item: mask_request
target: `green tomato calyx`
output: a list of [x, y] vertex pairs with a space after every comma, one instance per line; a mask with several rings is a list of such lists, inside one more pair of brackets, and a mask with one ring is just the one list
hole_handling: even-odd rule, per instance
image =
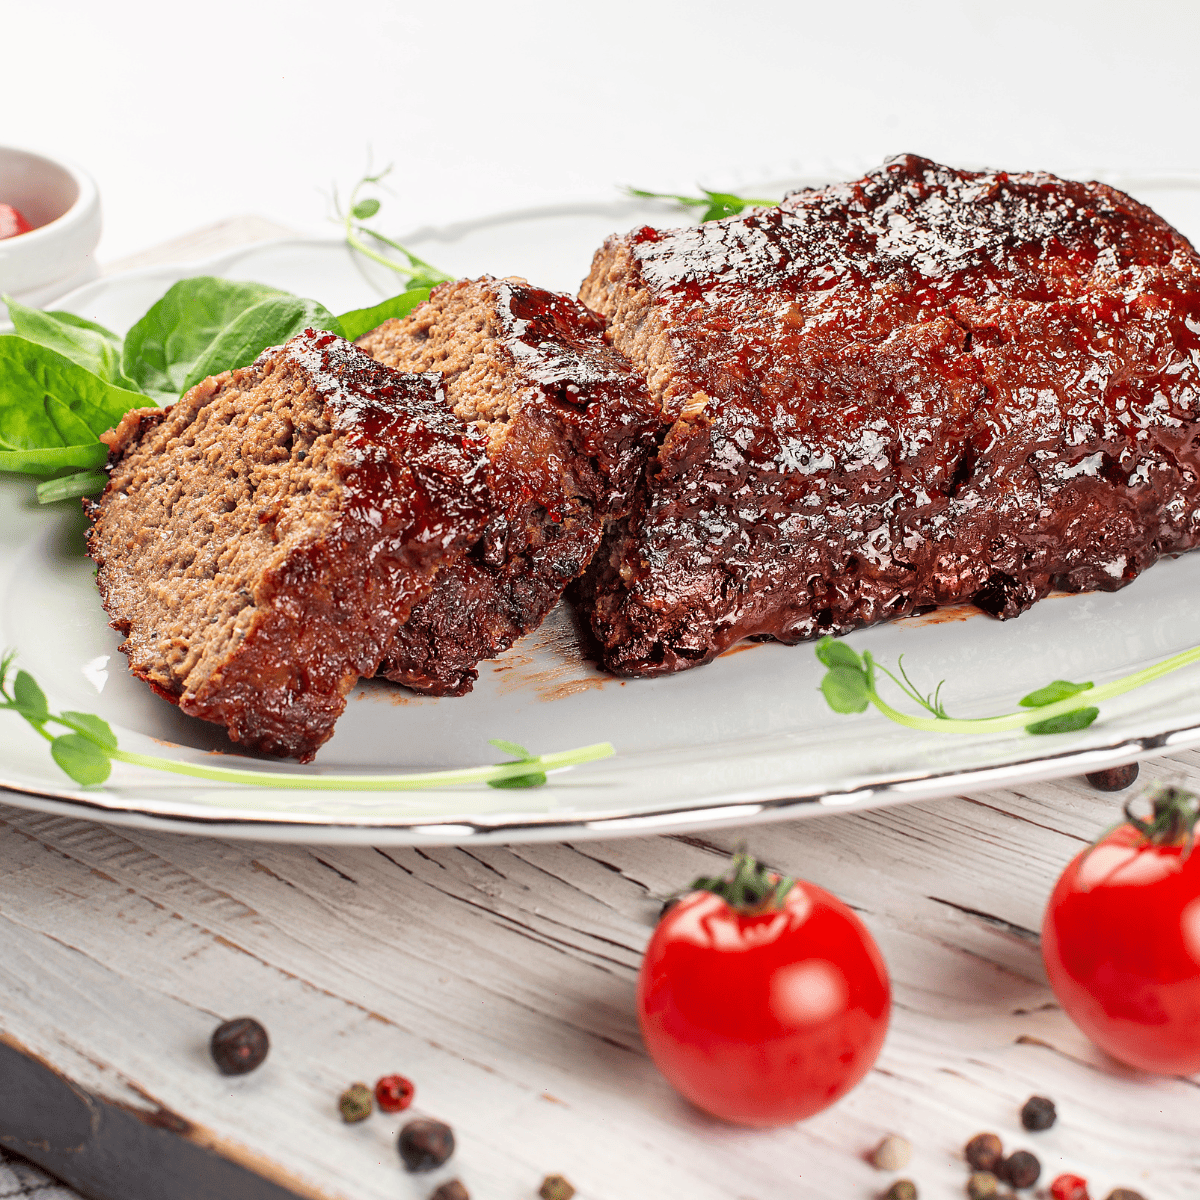
[[699, 877], [690, 884], [689, 891], [708, 891], [719, 896], [732, 908], [745, 915], [781, 910], [785, 899], [796, 881], [765, 867], [745, 850], [739, 850], [734, 855], [728, 870], [721, 876]]

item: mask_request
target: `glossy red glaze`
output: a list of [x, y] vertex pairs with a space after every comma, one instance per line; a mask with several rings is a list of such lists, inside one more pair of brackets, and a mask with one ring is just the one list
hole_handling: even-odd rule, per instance
[[1200, 1071], [1200, 851], [1187, 854], [1181, 845], [1150, 846], [1132, 826], [1124, 825], [1104, 839], [1093, 851], [1079, 854], [1063, 873], [1048, 903], [1042, 930], [1043, 957], [1052, 988], [1067, 1014], [1095, 1043], [1116, 1059], [1147, 1071], [1181, 1076]]
[[19, 210], [7, 204], [0, 203], [0, 240], [12, 237], [32, 231], [33, 227], [26, 219]]
[[645, 1044], [658, 1068], [677, 1090], [702, 1109], [731, 1122], [757, 1127], [792, 1123], [824, 1109], [849, 1091], [871, 1067], [884, 1041], [890, 1013], [890, 987], [884, 962], [867, 929], [845, 905], [818, 886], [800, 881], [790, 891], [781, 910], [749, 915], [739, 914], [717, 895], [702, 891], [686, 897], [662, 918], [647, 949], [638, 984], [638, 1011]]
[[743, 637], [766, 635], [790, 643], [898, 617], [920, 608], [971, 601], [999, 618], [1014, 617], [1048, 592], [1120, 589], [1159, 558], [1200, 544], [1200, 258], [1185, 238], [1143, 205], [1105, 184], [1065, 181], [1044, 173], [965, 172], [907, 155], [856, 181], [792, 193], [779, 206], [675, 231], [644, 229], [606, 243], [582, 292], [586, 303], [616, 318], [609, 336], [642, 367], [670, 425], [633, 514], [611, 528], [589, 578], [589, 614], [607, 666], [619, 672], [652, 674], [694, 667]]

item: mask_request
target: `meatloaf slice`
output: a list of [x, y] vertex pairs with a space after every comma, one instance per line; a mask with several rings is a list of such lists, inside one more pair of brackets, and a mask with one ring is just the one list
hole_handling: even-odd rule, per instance
[[89, 555], [98, 563], [98, 586], [113, 626], [123, 633], [131, 670], [185, 713], [224, 725], [235, 742], [267, 753], [309, 759], [329, 736], [356, 679], [373, 675], [397, 627], [429, 589], [438, 567], [479, 537], [489, 511], [482, 440], [450, 413], [436, 376], [403, 374], [384, 366], [335, 335], [309, 330], [261, 356], [253, 365], [204, 380], [169, 409], [132, 411], [108, 436], [110, 482], [90, 511]]
[[997, 616], [1014, 616], [1051, 590], [1119, 589], [1159, 557], [1195, 547], [1200, 531], [1200, 261], [1189, 242], [1149, 209], [1105, 184], [1067, 182], [1044, 173], [962, 172], [907, 155], [853, 182], [791, 193], [780, 206], [673, 232], [645, 228], [608, 241], [597, 254], [580, 298], [608, 319], [611, 341], [641, 369], [669, 427], [635, 510], [614, 526], [578, 592], [611, 670], [640, 674], [668, 672], [706, 661], [739, 638], [768, 636], [788, 643], [904, 615], [916, 608], [971, 600]]
[[441, 372], [453, 411], [487, 440], [488, 481], [496, 510], [470, 553], [443, 569], [428, 597], [418, 603], [389, 648], [380, 672], [390, 679], [431, 694], [463, 694], [477, 678], [476, 663], [506, 650], [519, 636], [538, 625], [597, 550], [605, 521], [626, 511], [652, 445], [652, 432], [660, 422], [643, 383], [626, 359], [603, 341], [603, 322], [571, 297], [532, 287], [523, 280], [486, 278], [444, 285], [407, 318], [389, 321], [357, 342], [382, 362], [404, 370]]

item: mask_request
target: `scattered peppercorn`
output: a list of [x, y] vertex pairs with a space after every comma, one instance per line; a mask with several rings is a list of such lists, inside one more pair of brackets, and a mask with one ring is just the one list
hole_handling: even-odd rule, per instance
[[1052, 1200], [1091, 1200], [1088, 1194], [1086, 1180], [1077, 1175], [1066, 1173], [1060, 1175], [1054, 1179], [1050, 1186], [1050, 1193]]
[[210, 1038], [210, 1053], [218, 1069], [222, 1074], [231, 1076], [245, 1074], [259, 1067], [268, 1055], [269, 1039], [266, 1030], [257, 1020], [246, 1016], [226, 1021], [217, 1027]]
[[417, 1119], [409, 1122], [401, 1129], [398, 1140], [398, 1150], [407, 1170], [411, 1172], [421, 1172], [433, 1170], [447, 1161], [454, 1152], [455, 1142], [453, 1133], [449, 1126], [439, 1121], [428, 1119]]
[[455, 1179], [442, 1184], [430, 1195], [430, 1200], [470, 1200], [470, 1195], [466, 1188], [459, 1180]]
[[1110, 1192], [1106, 1200], [1144, 1200], [1143, 1196], [1134, 1190], [1122, 1187], [1119, 1187]]
[[994, 1133], [986, 1132], [975, 1135], [965, 1146], [965, 1155], [968, 1163], [974, 1170], [994, 1172], [1003, 1157], [1003, 1148], [1000, 1138]]
[[1043, 1131], [1049, 1128], [1056, 1122], [1056, 1107], [1053, 1101], [1048, 1098], [1036, 1095], [1030, 1097], [1023, 1106], [1020, 1113], [1022, 1123], [1025, 1129], [1031, 1131]]
[[373, 1110], [372, 1095], [370, 1090], [362, 1083], [355, 1083], [340, 1095], [338, 1104], [343, 1120], [348, 1123], [360, 1122], [370, 1116]]
[[986, 1171], [977, 1171], [970, 1175], [966, 1187], [967, 1194], [970, 1200], [990, 1200], [998, 1195], [998, 1179], [993, 1173]]
[[912, 1151], [911, 1144], [904, 1138], [894, 1134], [888, 1134], [869, 1155], [869, 1160], [878, 1170], [895, 1171], [903, 1169], [911, 1161]]
[[1014, 1187], [1020, 1189], [1032, 1187], [1040, 1175], [1041, 1165], [1037, 1157], [1027, 1151], [1019, 1150], [1009, 1156], [1001, 1163], [997, 1174]]
[[918, 1193], [914, 1184], [910, 1180], [902, 1179], [894, 1182], [884, 1195], [883, 1200], [918, 1200]]
[[545, 1177], [539, 1189], [539, 1196], [544, 1200], [570, 1200], [575, 1194], [576, 1189], [566, 1178], [560, 1175], [554, 1174]]
[[407, 1078], [397, 1074], [392, 1074], [380, 1078], [376, 1083], [374, 1093], [376, 1102], [382, 1112], [394, 1113], [409, 1108], [415, 1094], [415, 1087]]
[[1139, 776], [1139, 766], [1136, 762], [1117, 767], [1090, 773], [1085, 776], [1088, 783], [1098, 790], [1109, 792], [1123, 790], [1132, 785]]

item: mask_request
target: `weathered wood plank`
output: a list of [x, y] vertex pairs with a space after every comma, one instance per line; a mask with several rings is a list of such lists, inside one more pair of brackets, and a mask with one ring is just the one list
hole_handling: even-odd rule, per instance
[[[1050, 1170], [1073, 1166], [1103, 1189], [1124, 1182], [1159, 1200], [1200, 1191], [1200, 1157], [1191, 1134], [1200, 1118], [1200, 1089], [1187, 1081], [1137, 1079], [1090, 1047], [1054, 1005], [1042, 975], [1035, 937], [1045, 896], [1066, 859], [1114, 818], [1116, 801], [1070, 781], [1005, 792], [700, 836], [503, 847], [417, 849], [319, 848], [233, 843], [116, 829], [8, 808], [0, 809], [0, 1030], [100, 1100], [148, 1112], [147, 1095], [233, 1154], [261, 1155], [302, 1188], [337, 1197], [425, 1197], [439, 1179], [459, 1175], [478, 1196], [530, 1197], [547, 1170], [569, 1175], [585, 1200], [652, 1194], [724, 1197], [873, 1195], [887, 1182], [860, 1157], [881, 1134], [896, 1128], [918, 1146], [911, 1174], [933, 1195], [962, 1188], [961, 1143], [983, 1127], [1036, 1149]], [[891, 1034], [876, 1071], [837, 1107], [794, 1129], [762, 1133], [720, 1127], [676, 1099], [643, 1054], [631, 1002], [639, 958], [663, 897], [698, 873], [709, 872], [740, 839], [768, 861], [827, 886], [861, 911], [889, 961], [897, 999]], [[457, 1157], [432, 1179], [404, 1176], [392, 1143], [399, 1121], [378, 1116], [356, 1128], [341, 1124], [334, 1103], [344, 1085], [399, 1069], [418, 1082], [417, 1111], [449, 1120], [460, 1137]], [[220, 1018], [256, 1014], [273, 1034], [269, 1064], [246, 1080], [223, 1080], [206, 1060], [205, 1040]], [[1055, 1129], [1036, 1138], [1018, 1131], [1016, 1107], [1034, 1090], [1055, 1096], [1062, 1115]], [[1192, 754], [1145, 771], [1200, 779], [1200, 756]]]

